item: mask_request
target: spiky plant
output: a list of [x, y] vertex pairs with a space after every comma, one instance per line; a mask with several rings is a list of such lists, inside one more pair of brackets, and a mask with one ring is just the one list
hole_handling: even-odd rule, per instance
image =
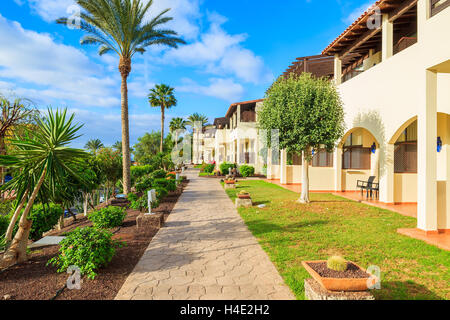
[[348, 263], [347, 262], [343, 257], [339, 256], [331, 256], [327, 261], [327, 268], [335, 271], [339, 271], [343, 272], [343, 271], [347, 270]]

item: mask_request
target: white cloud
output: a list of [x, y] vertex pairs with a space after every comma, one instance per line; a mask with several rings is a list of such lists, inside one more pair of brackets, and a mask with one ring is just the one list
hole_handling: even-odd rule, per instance
[[347, 17], [343, 18], [343, 22], [347, 24], [351, 24], [356, 21], [359, 17], [373, 5], [373, 0], [372, 2], [368, 2], [362, 5], [351, 12]]
[[[114, 113], [105, 109], [105, 112], [100, 112], [77, 108], [69, 108], [68, 113], [75, 113], [75, 122], [84, 124], [80, 131], [82, 135], [74, 144], [74, 147], [83, 148], [86, 141], [90, 139], [99, 139], [107, 146], [109, 146], [116, 142], [121, 140], [121, 117], [120, 113]], [[147, 132], [151, 132], [152, 130], [159, 131], [160, 129], [160, 115], [156, 110], [155, 113], [134, 113], [129, 115], [129, 119], [132, 124], [130, 127], [130, 144], [132, 145], [136, 143], [138, 138]], [[166, 129], [172, 117], [170, 114], [166, 116], [165, 123]], [[41, 111], [45, 112], [46, 110], [42, 109]]]
[[203, 86], [195, 82], [190, 79], [183, 79], [184, 84], [175, 88], [179, 91], [200, 94], [217, 98], [230, 102], [239, 100], [243, 96], [244, 92], [244, 88], [240, 84], [236, 83], [231, 79], [213, 78], [209, 80], [209, 85]]
[[204, 72], [220, 75], [224, 75], [234, 76], [246, 82], [257, 84], [269, 82], [274, 77], [266, 67], [262, 58], [256, 55], [251, 51], [243, 47], [242, 44], [247, 38], [247, 34], [237, 34], [233, 35], [229, 34], [222, 28], [222, 24], [226, 22], [226, 18], [215, 13], [209, 15], [210, 26], [209, 30], [201, 35], [199, 41], [168, 51], [164, 57], [164, 61], [170, 61], [186, 65], [202, 67]]
[[[14, 90], [18, 93], [26, 93], [28, 97], [39, 102], [49, 103], [57, 99], [59, 103], [73, 104], [74, 103], [86, 106], [110, 107], [119, 105], [121, 101], [118, 97], [120, 82], [118, 74], [111, 76], [103, 74], [103, 67], [92, 62], [82, 51], [70, 46], [56, 43], [50, 35], [24, 29], [19, 23], [9, 21], [0, 15], [0, 43], [8, 43], [0, 51], [0, 78], [3, 82], [12, 81], [16, 84], [8, 89]], [[21, 83], [20, 88], [17, 82]]]
[[[166, 9], [170, 8], [171, 9], [166, 15], [175, 18], [170, 22], [164, 27], [172, 28], [187, 39], [193, 39], [198, 36], [199, 30], [197, 21], [201, 16], [199, 8], [199, 0], [155, 0], [150, 9], [150, 13], [149, 17], [152, 17]], [[68, 16], [73, 13], [70, 8], [75, 4], [74, 0], [14, 0], [21, 5], [26, 1], [27, 1], [32, 11], [40, 16], [44, 20], [48, 22], [53, 22], [58, 18]], [[149, 0], [144, 0], [143, 3], [147, 3]]]

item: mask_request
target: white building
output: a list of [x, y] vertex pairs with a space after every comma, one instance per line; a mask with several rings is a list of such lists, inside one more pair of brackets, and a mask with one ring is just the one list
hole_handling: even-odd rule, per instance
[[[376, 176], [380, 190], [379, 201], [386, 203], [417, 203], [417, 227], [431, 234], [450, 231], [450, 32], [450, 0], [380, 0], [360, 17], [323, 51], [324, 56], [334, 57], [334, 77], [344, 103], [345, 119], [347, 131], [333, 154], [322, 153], [316, 157], [317, 166], [310, 169], [311, 191], [355, 191], [358, 179], [367, 180], [369, 176]], [[282, 183], [301, 183], [301, 163], [289, 164], [287, 154], [281, 151], [281, 166], [269, 165], [268, 178], [280, 179]], [[287, 72], [298, 70], [301, 62], [296, 61]]]

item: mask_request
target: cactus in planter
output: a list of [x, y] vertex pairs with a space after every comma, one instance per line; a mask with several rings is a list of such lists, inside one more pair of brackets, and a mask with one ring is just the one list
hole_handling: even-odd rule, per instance
[[327, 267], [332, 270], [337, 271], [342, 271], [342, 272], [347, 270], [347, 262], [343, 257], [339, 256], [331, 256], [327, 261]]
[[241, 195], [249, 195], [249, 191], [248, 193], [246, 190], [242, 190], [238, 193]]

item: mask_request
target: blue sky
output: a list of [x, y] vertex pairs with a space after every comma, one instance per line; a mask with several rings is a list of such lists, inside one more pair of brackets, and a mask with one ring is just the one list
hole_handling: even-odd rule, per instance
[[[188, 43], [176, 50], [161, 47], [149, 49], [144, 55], [135, 56], [129, 82], [130, 143], [135, 144], [138, 137], [160, 127], [160, 116], [159, 109], [149, 107], [146, 97], [149, 89], [156, 83], [164, 83], [175, 87], [178, 105], [167, 111], [166, 126], [172, 117], [186, 117], [195, 112], [204, 113], [212, 121], [217, 117], [223, 117], [231, 102], [262, 98], [265, 91], [276, 77], [282, 73], [296, 57], [318, 54], [373, 2], [366, 0], [285, 0], [281, 1], [265, 0], [154, 0], [152, 13], [158, 13], [166, 8], [172, 8], [168, 15], [175, 18], [170, 24]], [[79, 46], [79, 40], [83, 33], [54, 23], [55, 18], [71, 15], [74, 0], [1, 0], [0, 15], [0, 93], [7, 96], [18, 96], [32, 99], [40, 109], [44, 109], [48, 106], [65, 107], [76, 114], [76, 119], [84, 124], [82, 137], [78, 139], [76, 146], [81, 148], [88, 139], [99, 138], [108, 146], [121, 139], [120, 118], [120, 77], [117, 69], [118, 57], [112, 54], [98, 57], [96, 47]]]

